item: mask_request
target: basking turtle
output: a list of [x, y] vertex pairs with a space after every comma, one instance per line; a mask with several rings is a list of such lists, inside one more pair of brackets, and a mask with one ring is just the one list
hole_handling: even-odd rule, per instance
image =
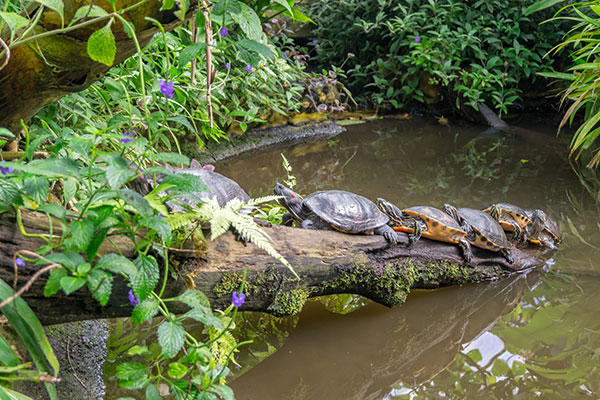
[[290, 213], [284, 216], [284, 220], [291, 218], [301, 224], [302, 228], [309, 229], [332, 229], [347, 233], [357, 233], [383, 235], [388, 242], [397, 243], [397, 236], [394, 230], [387, 225], [389, 218], [379, 210], [373, 202], [363, 196], [342, 190], [333, 190], [319, 191], [302, 198], [292, 190], [277, 182], [274, 187], [275, 194], [283, 196], [281, 203]]
[[530, 217], [524, 210], [517, 206], [506, 203], [497, 203], [483, 210], [483, 211], [490, 214], [501, 226], [506, 231], [513, 232], [513, 235], [512, 239], [521, 243], [526, 240], [526, 229], [532, 222]]
[[473, 245], [480, 248], [498, 252], [506, 259], [509, 264], [513, 264], [514, 260], [511, 254], [512, 245], [508, 240], [503, 229], [497, 221], [488, 214], [482, 211], [468, 208], [463, 208], [457, 209], [449, 204], [445, 204], [443, 210], [454, 219], [461, 224], [465, 231], [467, 231], [466, 239]]
[[529, 215], [532, 222], [528, 228], [527, 237], [527, 241], [534, 244], [547, 247], [556, 251], [562, 240], [562, 235], [558, 223], [552, 218], [547, 215], [543, 210], [538, 209], [536, 210], [524, 210]]
[[377, 205], [390, 219], [395, 226], [393, 229], [410, 233], [409, 238], [410, 243], [420, 239], [421, 235], [425, 237], [433, 240], [456, 244], [460, 245], [462, 249], [464, 258], [467, 263], [471, 261], [472, 257], [472, 253], [469, 242], [465, 239], [466, 233], [457, 222], [448, 215], [442, 211], [433, 207], [425, 206], [417, 206], [401, 210], [393, 204], [383, 199], [377, 198]]

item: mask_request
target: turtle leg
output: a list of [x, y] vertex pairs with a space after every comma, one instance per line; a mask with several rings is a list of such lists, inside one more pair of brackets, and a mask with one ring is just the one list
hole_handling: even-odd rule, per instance
[[419, 221], [415, 219], [414, 221], [413, 219], [413, 233], [408, 235], [409, 243], [408, 242], [408, 247], [412, 246], [412, 244], [420, 239], [421, 237], [422, 232], [421, 227]]
[[510, 223], [513, 229], [513, 233], [512, 240], [516, 241], [518, 243], [523, 243], [526, 239], [526, 235], [524, 230], [515, 222]]
[[469, 242], [468, 242], [464, 237], [460, 239], [458, 243], [462, 249], [464, 258], [466, 263], [470, 263], [472, 259], [473, 256], [471, 246]]
[[396, 232], [388, 225], [386, 224], [379, 227], [374, 230], [374, 234], [379, 235], [383, 235], [385, 239], [389, 242], [393, 244], [397, 244], [398, 241]]
[[501, 249], [500, 252], [501, 255], [506, 259], [509, 264], [513, 264], [514, 263], [514, 259], [511, 253], [511, 250], [509, 249]]
[[291, 213], [287, 212], [283, 214], [282, 219], [282, 225], [291, 226], [293, 226], [294, 218], [293, 218]]
[[303, 229], [324, 230], [333, 230], [333, 229], [330, 225], [326, 224], [319, 220], [306, 219], [302, 221], [301, 226]]

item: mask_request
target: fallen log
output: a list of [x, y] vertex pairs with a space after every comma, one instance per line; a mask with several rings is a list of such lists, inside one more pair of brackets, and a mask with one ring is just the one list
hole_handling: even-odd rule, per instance
[[[250, 244], [246, 246], [235, 240], [232, 234], [225, 234], [203, 247], [190, 248], [184, 251], [171, 252], [171, 270], [165, 296], [175, 296], [190, 288], [202, 290], [208, 297], [213, 307], [223, 309], [231, 303], [231, 292], [239, 290], [245, 268], [247, 272], [244, 290], [247, 296], [241, 310], [266, 312], [281, 316], [299, 312], [307, 298], [331, 294], [348, 293], [358, 294], [390, 307], [402, 303], [412, 288], [424, 288], [429, 289], [499, 278], [512, 273], [543, 265], [546, 257], [514, 249], [514, 264], [508, 264], [504, 258], [491, 252], [473, 248], [474, 258], [468, 265], [464, 264], [460, 247], [424, 239], [407, 248], [408, 239], [404, 233], [398, 233], [399, 245], [391, 245], [381, 236], [350, 235], [332, 231], [319, 231], [279, 226], [266, 228], [276, 248], [293, 266], [299, 277], [295, 277], [287, 268], [261, 250]], [[126, 282], [118, 278], [114, 280], [112, 296], [107, 305], [102, 308], [85, 288], [67, 296], [61, 293], [49, 298], [43, 296], [45, 277], [33, 283], [23, 297], [44, 324], [90, 319], [127, 316], [131, 313]], [[35, 250], [43, 243], [40, 239], [22, 236], [17, 227], [14, 216], [6, 214], [0, 216], [0, 278], [11, 284], [14, 278], [13, 255], [19, 249]], [[45, 231], [45, 217], [35, 214], [26, 216], [24, 223], [28, 233]], [[18, 271], [17, 287], [21, 287], [40, 267], [29, 264]], [[126, 238], [112, 237], [113, 241], [126, 257], [133, 257], [133, 245]], [[170, 310], [175, 313], [186, 312], [186, 306], [180, 303], [170, 303]], [[115, 251], [107, 247], [100, 250], [105, 253]]]

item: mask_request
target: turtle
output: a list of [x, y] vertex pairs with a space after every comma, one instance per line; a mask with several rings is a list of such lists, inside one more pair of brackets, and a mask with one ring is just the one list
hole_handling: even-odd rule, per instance
[[506, 231], [513, 232], [512, 239], [520, 243], [525, 242], [527, 234], [526, 228], [532, 223], [530, 216], [520, 207], [507, 203], [496, 203], [482, 210], [490, 214], [501, 226]]
[[544, 211], [539, 209], [533, 210], [526, 209], [525, 211], [529, 216], [532, 221], [531, 225], [529, 225], [527, 235], [527, 241], [534, 244], [547, 247], [553, 250], [557, 250], [562, 240], [562, 235], [558, 223], [552, 218], [547, 215]]
[[395, 226], [393, 229], [409, 233], [409, 244], [420, 239], [421, 235], [425, 237], [433, 240], [456, 244], [460, 246], [463, 252], [463, 257], [467, 263], [471, 261], [472, 257], [472, 253], [470, 245], [465, 237], [467, 232], [463, 230], [459, 224], [447, 214], [436, 208], [429, 206], [416, 206], [401, 210], [393, 204], [379, 197], [376, 202], [379, 209], [387, 215]]
[[274, 193], [284, 197], [279, 202], [289, 211], [289, 215], [284, 215], [284, 220], [293, 219], [306, 229], [331, 229], [346, 233], [383, 235], [389, 243], [397, 244], [397, 234], [388, 224], [389, 218], [379, 210], [373, 202], [365, 197], [354, 193], [341, 190], [331, 190], [317, 191], [303, 198], [291, 189], [277, 182], [274, 187]]
[[445, 204], [442, 209], [460, 224], [467, 233], [466, 238], [472, 245], [480, 248], [498, 252], [506, 259], [509, 264], [513, 263], [514, 259], [511, 253], [512, 245], [507, 238], [502, 226], [493, 218], [489, 214], [482, 211], [469, 208], [462, 208], [456, 209], [453, 205]]

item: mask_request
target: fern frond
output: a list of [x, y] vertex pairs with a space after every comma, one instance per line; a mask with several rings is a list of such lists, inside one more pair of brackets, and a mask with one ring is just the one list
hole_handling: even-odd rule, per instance
[[195, 212], [189, 212], [185, 213], [172, 213], [168, 214], [168, 216], [164, 218], [164, 221], [168, 223], [171, 228], [171, 230], [175, 230], [188, 225], [196, 221], [198, 217]]
[[251, 206], [257, 205], [262, 203], [275, 201], [283, 198], [283, 196], [275, 195], [268, 195], [270, 196], [265, 196], [257, 198], [251, 199], [247, 204]]

